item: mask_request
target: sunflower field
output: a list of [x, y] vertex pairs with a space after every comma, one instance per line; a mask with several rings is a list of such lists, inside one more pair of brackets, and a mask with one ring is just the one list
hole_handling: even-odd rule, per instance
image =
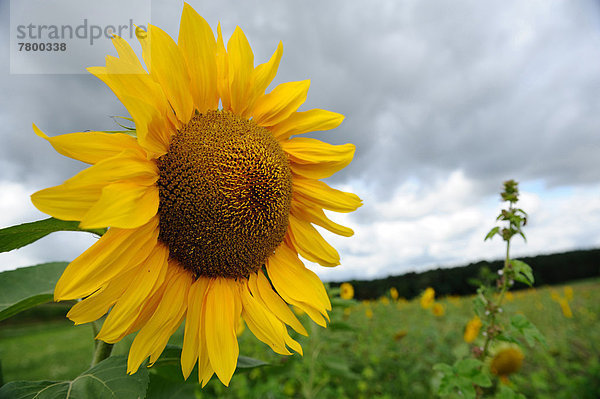
[[[442, 378], [441, 373], [434, 370], [434, 365], [443, 362], [451, 364], [458, 358], [466, 356], [483, 340], [480, 331], [471, 343], [465, 342], [465, 328], [473, 316], [473, 297], [452, 297], [436, 298], [435, 302], [443, 312], [434, 312], [434, 306], [423, 308], [420, 297], [409, 301], [402, 298], [393, 299], [393, 290], [387, 296], [371, 301], [358, 301], [341, 299], [337, 290], [331, 290], [333, 307], [330, 324], [326, 330], [311, 322], [304, 313], [298, 316], [309, 332], [309, 337], [293, 335], [303, 346], [303, 355], [279, 356], [254, 338], [249, 330], [242, 325], [238, 328], [241, 355], [262, 365], [245, 369], [241, 361], [228, 389], [214, 378], [202, 389], [192, 378], [183, 384], [177, 348], [182, 344], [183, 332], [181, 328], [174, 334], [159, 361], [149, 370], [147, 398], [424, 398], [436, 397]], [[562, 286], [543, 287], [513, 292], [508, 295], [504, 306], [506, 313], [525, 315], [545, 336], [547, 347], [523, 344], [522, 367], [503, 382], [494, 382], [495, 386], [488, 388], [501, 397], [502, 386], [509, 386], [529, 398], [600, 398], [600, 331], [597, 327], [600, 315], [600, 280], [593, 279]], [[89, 324], [74, 327], [64, 316], [67, 308], [61, 304], [50, 304], [22, 313], [18, 318], [0, 323], [0, 356], [5, 384], [17, 380], [72, 380], [88, 367], [93, 351], [91, 339], [94, 330]], [[129, 336], [115, 346], [112, 358], [118, 359], [127, 354], [133, 337]]]

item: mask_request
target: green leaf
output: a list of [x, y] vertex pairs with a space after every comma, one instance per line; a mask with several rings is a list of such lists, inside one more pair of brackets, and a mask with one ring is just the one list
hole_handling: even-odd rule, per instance
[[[164, 379], [180, 383], [184, 383], [180, 362], [182, 348], [175, 345], [167, 345], [166, 347], [158, 359], [150, 369], [151, 379], [156, 375], [157, 375]], [[197, 371], [191, 373], [192, 376], [197, 375]]]
[[246, 369], [264, 366], [269, 364], [261, 360], [245, 356], [239, 356], [237, 362], [236, 370], [237, 369]]
[[23, 399], [79, 399], [90, 398], [88, 399], [103, 398], [135, 399], [145, 397], [149, 379], [146, 368], [142, 367], [133, 375], [127, 375], [127, 361], [125, 356], [114, 356], [106, 359], [71, 381], [39, 381], [35, 382], [25, 381], [17, 381], [8, 383], [0, 388], [0, 399], [18, 398]]
[[509, 335], [502, 333], [501, 333], [496, 336], [496, 339], [500, 341], [513, 343], [515, 344], [519, 344], [519, 341], [513, 337]]
[[355, 331], [353, 327], [347, 323], [338, 321], [333, 321], [335, 322], [331, 322], [328, 326], [328, 330], [329, 329], [336, 331], [349, 331], [353, 332]]
[[28, 267], [26, 267], [0, 273], [0, 320], [3, 320], [23, 311], [33, 307], [53, 300], [53, 293], [54, 287], [60, 276], [68, 264], [67, 262], [54, 262]]
[[536, 341], [547, 347], [546, 341], [544, 337], [538, 329], [523, 315], [518, 314], [511, 317], [510, 323], [512, 328], [523, 335], [526, 341], [530, 347], [533, 347]]
[[443, 363], [438, 363], [433, 366], [433, 370], [438, 371], [446, 375], [450, 375], [454, 373], [454, 371], [453, 367], [447, 364]]
[[485, 388], [487, 387], [491, 387], [492, 386], [492, 382], [490, 378], [487, 374], [483, 372], [479, 372], [479, 373], [473, 376], [471, 380], [474, 384], [478, 385]]
[[531, 267], [524, 262], [517, 260], [509, 260], [515, 273], [514, 280], [521, 282], [530, 286], [534, 283], [534, 278]]
[[[151, 374], [157, 374], [166, 379], [184, 382], [180, 364], [182, 348], [175, 345], [167, 345], [165, 349], [159, 358], [150, 369]], [[266, 362], [246, 356], [239, 356], [237, 363], [237, 371], [246, 370], [257, 367], [268, 365]], [[191, 375], [197, 374], [198, 373], [193, 371]]]
[[472, 358], [459, 359], [455, 364], [454, 367], [457, 373], [462, 376], [469, 377], [479, 373], [479, 370], [482, 364], [482, 362], [476, 359]]
[[[181, 381], [176, 382], [159, 375], [150, 373], [150, 381], [145, 399], [195, 399], [200, 396], [195, 393], [201, 389], [197, 379], [197, 373], [192, 373], [188, 379], [188, 383], [183, 383], [183, 379], [181, 376]], [[193, 383], [189, 383], [189, 381], [193, 381]]]
[[525, 399], [525, 396], [512, 390], [509, 386], [503, 384], [501, 385], [500, 386], [499, 393], [497, 394], [495, 398], [498, 399]]
[[49, 218], [43, 220], [27, 223], [6, 228], [0, 230], [0, 252], [5, 252], [20, 248], [38, 240], [53, 232], [60, 231], [84, 231], [102, 235], [107, 229], [98, 229], [86, 230], [78, 228], [80, 222], [74, 221], [65, 221], [53, 218]]
[[498, 234], [500, 227], [499, 228], [498, 226], [491, 229], [486, 236], [484, 240], [485, 241], [489, 239], [493, 238], [494, 235]]
[[128, 117], [118, 116], [112, 116], [113, 121], [121, 127], [125, 129], [127, 130], [125, 131], [134, 131], [137, 129], [134, 127], [127, 126], [122, 124], [117, 121], [117, 117], [119, 119], [126, 120], [130, 122], [134, 123], [133, 119]]
[[476, 399], [476, 393], [475, 389], [471, 380], [467, 378], [458, 376], [456, 379], [456, 386], [460, 392], [460, 396], [469, 399]]

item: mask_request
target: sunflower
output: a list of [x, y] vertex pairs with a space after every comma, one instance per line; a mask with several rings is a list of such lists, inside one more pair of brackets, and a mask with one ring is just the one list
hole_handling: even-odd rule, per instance
[[445, 312], [445, 309], [443, 305], [437, 302], [435, 302], [432, 306], [432, 313], [437, 317], [439, 317], [444, 316]]
[[32, 202], [40, 210], [58, 219], [79, 221], [82, 228], [109, 227], [106, 233], [90, 248], [68, 265], [55, 287], [55, 301], [85, 298], [72, 307], [67, 316], [77, 324], [95, 321], [110, 311], [97, 338], [111, 344], [139, 330], [128, 353], [128, 373], [134, 373], [148, 356], [152, 365], [184, 319], [185, 325], [181, 364], [186, 379], [197, 362], [200, 382], [204, 386], [214, 374], [227, 386], [235, 370], [239, 351], [236, 332], [241, 316], [253, 334], [279, 354], [303, 353], [300, 345], [288, 334], [287, 325], [303, 336], [308, 334], [287, 304], [296, 306], [325, 328], [331, 304], [320, 279], [301, 262], [299, 256], [327, 267], [340, 264], [339, 253], [323, 239], [313, 224], [343, 236], [351, 236], [353, 231], [330, 220], [323, 211], [352, 212], [362, 204], [356, 195], [334, 189], [319, 180], [330, 176], [350, 163], [355, 150], [352, 144], [333, 146], [311, 138], [290, 138], [306, 132], [333, 129], [343, 121], [343, 115], [320, 109], [297, 111], [306, 99], [309, 80], [281, 84], [265, 94], [277, 71], [282, 54], [281, 42], [269, 61], [254, 68], [254, 56], [245, 35], [238, 26], [225, 46], [219, 25], [216, 38], [208, 23], [185, 3], [177, 43], [157, 26], [149, 26], [148, 32], [137, 31], [148, 73], [127, 42], [116, 36], [112, 40], [119, 57], [106, 56], [106, 66], [87, 69], [109, 86], [131, 115], [136, 134], [84, 132], [48, 137], [34, 125], [34, 130], [61, 154], [92, 165], [62, 184], [33, 193]]
[[480, 330], [482, 326], [482, 321], [476, 314], [466, 325], [463, 337], [466, 343], [472, 343], [478, 336]]
[[420, 304], [423, 309], [427, 309], [431, 308], [434, 304], [435, 300], [435, 292], [433, 288], [429, 287], [423, 292], [423, 293], [420, 299]]
[[343, 299], [349, 300], [353, 298], [354, 296], [354, 290], [353, 286], [349, 283], [345, 282], [340, 285], [340, 297]]
[[520, 347], [515, 344], [500, 344], [497, 348], [493, 349], [491, 358], [488, 360], [489, 364], [489, 368], [492, 373], [500, 377], [501, 381], [508, 384], [508, 376], [519, 371], [523, 363], [524, 355]]

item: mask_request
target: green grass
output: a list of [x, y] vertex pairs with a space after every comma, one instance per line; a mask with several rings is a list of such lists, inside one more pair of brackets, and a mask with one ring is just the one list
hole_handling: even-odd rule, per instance
[[[305, 315], [300, 317], [310, 333], [309, 337], [296, 337], [304, 348], [304, 356], [280, 356], [271, 352], [267, 346], [257, 341], [247, 329], [240, 338], [240, 354], [268, 361], [271, 365], [234, 375], [229, 388], [224, 387], [214, 378], [203, 390], [197, 389], [197, 397], [249, 397], [272, 398], [290, 397], [347, 398], [432, 398], [440, 378], [432, 370], [433, 365], [440, 362], [450, 363], [472, 350], [462, 339], [464, 326], [473, 314], [470, 298], [444, 298], [439, 300], [445, 307], [445, 316], [438, 317], [420, 307], [418, 301], [402, 303], [376, 301], [368, 304], [352, 303], [349, 315], [344, 315], [344, 308], [333, 308], [331, 328], [322, 329], [309, 322]], [[522, 313], [538, 327], [549, 343], [547, 351], [540, 346], [524, 347], [525, 360], [522, 370], [511, 378], [511, 384], [529, 398], [600, 398], [600, 280], [591, 280], [572, 284], [575, 296], [571, 302], [574, 318], [566, 318], [557, 303], [551, 299], [551, 290], [562, 293], [563, 287], [542, 288], [515, 293], [512, 301], [505, 302], [504, 314]], [[88, 325], [73, 327], [68, 320], [42, 324], [0, 325], [0, 355], [5, 382], [15, 380], [70, 379], [89, 367], [92, 353], [92, 328]], [[126, 355], [132, 336], [116, 345], [114, 353]], [[182, 344], [182, 329], [173, 336], [171, 343]], [[371, 309], [373, 317], [368, 319], [365, 309]]]

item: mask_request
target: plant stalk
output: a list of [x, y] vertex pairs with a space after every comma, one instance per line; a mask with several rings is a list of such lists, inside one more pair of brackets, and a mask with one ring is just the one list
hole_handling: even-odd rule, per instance
[[100, 340], [96, 340], [94, 356], [93, 357], [91, 365], [92, 367], [96, 365], [105, 359], [109, 357], [112, 351], [114, 344], [110, 344]]
[[92, 322], [92, 326], [94, 337], [94, 353], [91, 364], [91, 367], [95, 366], [103, 360], [109, 357], [111, 354], [114, 344], [110, 344], [96, 338], [100, 329], [100, 324], [96, 321]]

